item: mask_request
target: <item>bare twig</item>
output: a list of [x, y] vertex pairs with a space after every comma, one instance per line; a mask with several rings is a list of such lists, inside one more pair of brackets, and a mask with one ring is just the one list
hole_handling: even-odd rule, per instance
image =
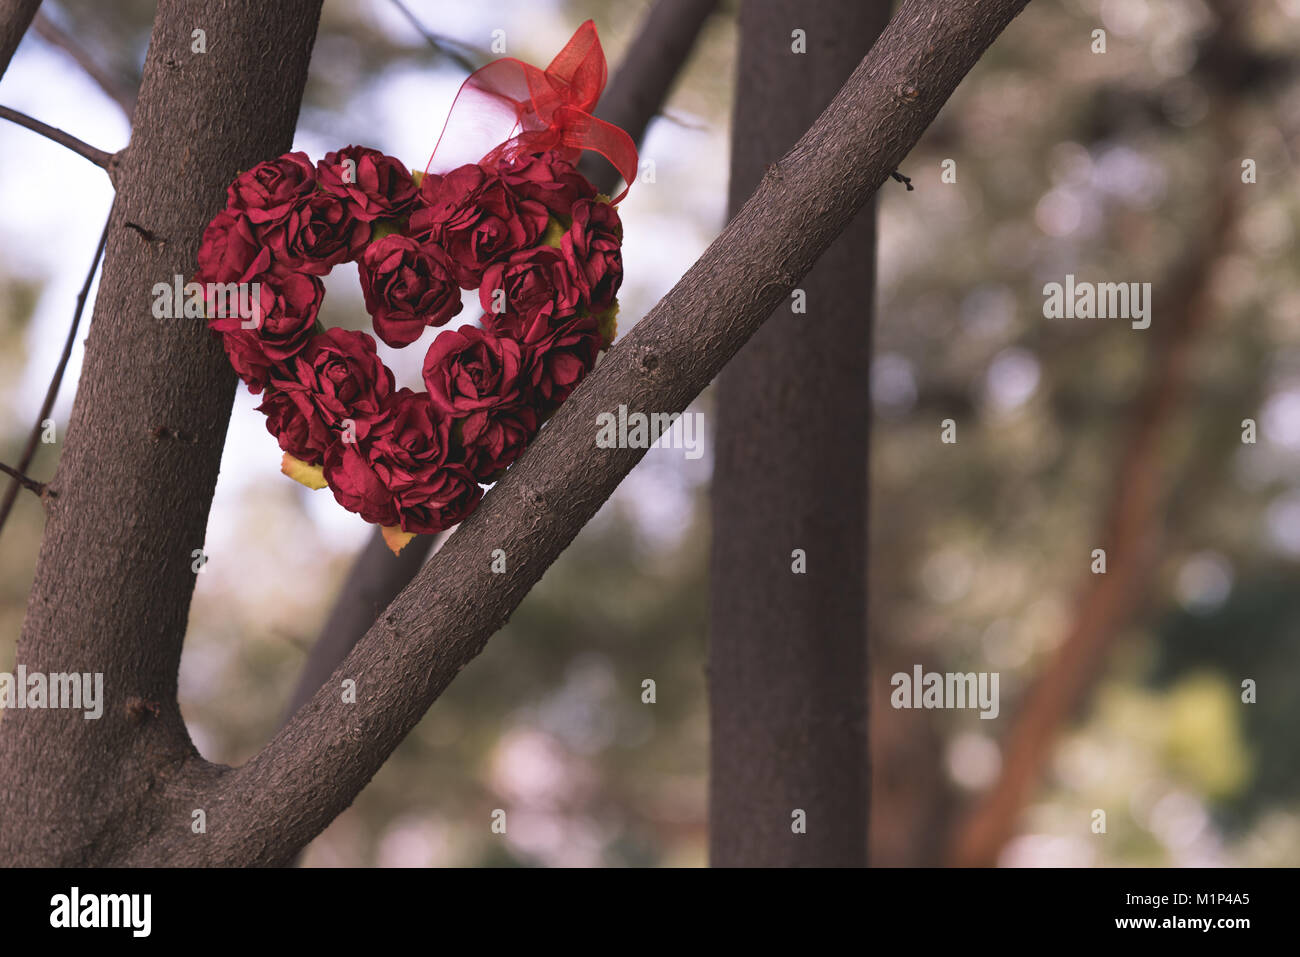
[[421, 22], [405, 5], [401, 0], [391, 0], [391, 2], [435, 51], [451, 60], [468, 72], [473, 72], [478, 68], [478, 64], [455, 49], [457, 46], [475, 51], [485, 62], [490, 55], [469, 45], [431, 32]]
[[27, 489], [43, 497], [46, 490], [46, 484], [31, 478], [19, 470], [0, 462], [0, 471], [12, 477], [16, 486]]
[[[60, 358], [50, 382], [35, 424], [22, 451], [17, 468], [18, 472], [25, 473], [34, 458], [43, 428], [43, 424], [52, 411], [76, 338], [88, 293], [105, 248], [108, 231], [108, 219], [106, 219], [92, 262], [77, 298], [72, 319]], [[6, 489], [0, 503], [0, 532], [2, 530], [16, 499], [20, 484], [16, 479]]]
[[51, 126], [8, 107], [0, 106], [0, 118], [6, 119], [37, 133], [69, 149], [103, 169], [110, 174], [110, 179], [114, 175], [116, 163], [116, 155], [92, 146], [64, 131]]
[[33, 29], [42, 39], [61, 50], [77, 63], [108, 97], [116, 102], [128, 119], [133, 115], [136, 96], [133, 90], [96, 61], [81, 43], [42, 11], [36, 15]]

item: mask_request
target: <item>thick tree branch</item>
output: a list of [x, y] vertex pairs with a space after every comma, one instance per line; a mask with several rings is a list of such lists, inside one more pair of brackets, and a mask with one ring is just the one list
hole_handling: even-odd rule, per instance
[[41, 135], [69, 149], [108, 172], [112, 178], [116, 161], [115, 154], [96, 148], [65, 132], [8, 107], [0, 106], [0, 118], [6, 119]]
[[[650, 121], [663, 107], [675, 76], [680, 72], [704, 23], [718, 0], [658, 0], [637, 34], [597, 109], [598, 116], [627, 130], [639, 144]], [[414, 577], [435, 545], [434, 536], [416, 536], [396, 558], [388, 549], [378, 528], [352, 566], [318, 640], [309, 653], [286, 715], [286, 720], [317, 690], [374, 622], [379, 612], [386, 607]], [[608, 163], [591, 160], [592, 154], [585, 154], [581, 168], [602, 193], [612, 194], [618, 182], [618, 172]]]
[[0, 0], [0, 77], [5, 73], [20, 42], [40, 8], [40, 0]]
[[[77, 297], [71, 323], [65, 341], [63, 350], [49, 384], [34, 426], [21, 453], [17, 468], [20, 473], [26, 473], [35, 456], [46, 421], [52, 412], [75, 342], [86, 300], [105, 248], [111, 214], [106, 221], [89, 268]], [[1, 532], [15, 502], [20, 485], [16, 480], [7, 487], [0, 501], [0, 530]]]
[[[81, 380], [57, 471], [40, 555], [16, 658], [33, 672], [103, 673], [104, 715], [92, 722], [70, 708], [8, 711], [0, 725], [0, 860], [13, 864], [94, 864], [125, 858], [151, 828], [190, 828], [157, 807], [162, 784], [196, 756], [176, 702], [177, 672], [195, 579], [196, 551], [202, 548], [236, 382], [227, 358], [201, 321], [154, 318], [154, 285], [193, 275], [202, 229], [223, 204], [225, 189], [235, 173], [290, 147], [320, 11], [320, 0], [281, 0], [273, 4], [232, 3], [227, 0], [160, 0], [113, 213]], [[208, 52], [192, 52], [191, 32], [205, 30]], [[193, 443], [159, 439], [178, 430], [194, 435]], [[239, 568], [237, 554], [210, 556]], [[155, 238], [154, 242], [125, 226], [135, 223]]]
[[[679, 412], [702, 391], [855, 216], [920, 137], [959, 82], [1028, 0], [907, 0], [838, 96], [784, 159], [771, 167], [753, 197], [678, 284], [586, 379], [477, 510], [391, 605], [333, 675], [357, 680], [357, 703], [346, 703], [329, 681], [258, 755], [238, 769], [218, 769], [193, 756], [161, 785], [168, 816], [148, 838], [117, 849], [121, 863], [165, 860], [177, 864], [284, 864], [349, 804], [459, 671], [467, 665], [644, 454], [644, 449], [596, 449], [596, 416], [622, 405], [646, 411]], [[193, 808], [206, 810], [207, 834], [194, 836], [187, 827]], [[492, 549], [506, 553], [507, 573], [491, 573]]]

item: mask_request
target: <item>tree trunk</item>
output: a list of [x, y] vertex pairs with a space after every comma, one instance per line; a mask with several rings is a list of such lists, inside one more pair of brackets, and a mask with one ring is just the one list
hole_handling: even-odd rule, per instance
[[[69, 709], [14, 710], [0, 723], [0, 860], [10, 864], [95, 864], [116, 859], [149, 828], [189, 830], [189, 819], [165, 819], [155, 808], [156, 786], [195, 753], [176, 703], [177, 672], [195, 578], [195, 551], [202, 547], [236, 381], [227, 359], [201, 319], [155, 319], [153, 285], [193, 274], [203, 227], [224, 203], [224, 190], [238, 171], [285, 151], [292, 142], [321, 0], [283, 0], [274, 4], [229, 3], [224, 0], [161, 0], [155, 20], [130, 144], [124, 158], [79, 389], [52, 491], [42, 546], [15, 660], [32, 672], [103, 672], [104, 715], [95, 721]], [[194, 30], [203, 30], [208, 52], [194, 52]], [[237, 555], [213, 555], [214, 562], [238, 562]]]
[[[711, 736], [710, 839], [712, 864], [724, 866], [861, 866], [866, 864], [869, 791], [867, 728], [866, 604], [868, 387], [875, 256], [874, 203], [856, 215], [799, 286], [720, 375], [712, 498], [713, 524], [709, 666]], [[825, 107], [881, 32], [889, 13], [886, 0], [842, 0], [806, 5], [794, 0], [750, 0], [741, 9], [739, 75], [733, 128], [730, 209], [737, 211], [761, 181], [766, 167], [780, 158]]]

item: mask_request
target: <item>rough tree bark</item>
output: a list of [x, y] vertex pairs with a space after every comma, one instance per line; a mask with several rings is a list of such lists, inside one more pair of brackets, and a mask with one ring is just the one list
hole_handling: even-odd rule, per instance
[[[674, 81], [684, 65], [707, 18], [717, 5], [717, 0], [658, 0], [646, 17], [598, 104], [596, 116], [625, 129], [639, 145], [651, 120], [663, 108]], [[437, 536], [416, 536], [397, 557], [391, 553], [377, 529], [351, 567], [324, 627], [308, 655], [286, 712], [286, 721], [324, 682], [375, 621], [380, 613], [412, 580], [437, 543]], [[620, 178], [612, 165], [586, 152], [579, 168], [602, 193], [612, 194]]]
[[[720, 866], [866, 866], [869, 793], [867, 725], [866, 601], [868, 394], [875, 249], [874, 204], [867, 204], [800, 283], [807, 313], [795, 313], [788, 298], [719, 376], [712, 502], [713, 530], [710, 574], [709, 691], [711, 736], [710, 825], [711, 862]], [[741, 7], [739, 72], [733, 126], [729, 207], [736, 212], [759, 184], [767, 165], [779, 159], [833, 97], [889, 19], [889, 0], [839, 0], [809, 5], [793, 0], [750, 0]], [[792, 50], [792, 30], [806, 34], [806, 53]], [[793, 551], [804, 553], [807, 572], [794, 574]], [[795, 809], [805, 814], [806, 832], [792, 828]]]
[[[187, 532], [202, 531], [219, 451], [208, 448], [228, 415], [233, 378], [210, 349], [143, 318], [143, 301], [118, 274], [108, 288], [107, 329], [96, 322], [74, 419], [83, 448], [58, 475], [67, 494], [44, 548], [20, 660], [59, 671], [104, 664], [109, 714], [88, 732], [61, 719], [0, 726], [0, 759], [8, 775], [0, 793], [0, 853], [13, 863], [278, 864], [289, 860], [352, 800], [451, 680], [474, 656], [641, 457], [644, 449], [595, 449], [596, 415], [618, 407], [678, 412], [708, 384], [871, 197], [923, 132], [962, 77], [1028, 0], [908, 0], [828, 109], [788, 155], [770, 169], [753, 197], [680, 282], [580, 386], [480, 507], [371, 628], [333, 676], [358, 680], [357, 703], [342, 703], [331, 680], [249, 763], [235, 769], [208, 764], [190, 746], [175, 705], [176, 613], [193, 586], [170, 566], [189, 567]], [[260, 155], [285, 146], [274, 119], [292, 123], [292, 109], [267, 105], [265, 89], [293, 97], [301, 75], [288, 67], [306, 56], [315, 4], [301, 0], [254, 12], [215, 3], [203, 7], [228, 26], [220, 36], [244, 40], [236, 57], [240, 82], [208, 80], [204, 96], [240, 119], [219, 141]], [[139, 166], [150, 166], [155, 150], [180, 170], [157, 170], [159, 182], [142, 176], [120, 215], [130, 216], [178, 193], [202, 209], [176, 208], [167, 223], [192, 230], [136, 262], [147, 275], [156, 257], [169, 272], [194, 253], [200, 228], [219, 200], [218, 181], [183, 152], [215, 137], [195, 118], [168, 143], [159, 134], [158, 78], [177, 54], [151, 50], [137, 118], [150, 135]], [[177, 66], [182, 103], [191, 107], [196, 79]], [[162, 4], [169, 37], [177, 33], [179, 0]], [[95, 496], [88, 491], [91, 450], [103, 453]], [[149, 582], [165, 607], [140, 607], [138, 595]], [[174, 430], [154, 445], [135, 436], [156, 425]], [[509, 570], [492, 574], [491, 551], [504, 548]], [[44, 731], [59, 737], [59, 752], [37, 752]], [[126, 707], [122, 697], [133, 693], [160, 711]], [[190, 830], [197, 809], [206, 811], [206, 834]], [[126, 543], [123, 556], [106, 548], [114, 539]], [[255, 130], [273, 141], [254, 150]], [[162, 397], [139, 385], [164, 382]], [[74, 794], [51, 793], [52, 777]], [[128, 253], [117, 236], [109, 255]], [[179, 177], [204, 178], [204, 190]], [[250, 159], [237, 149], [229, 164]]]
[[[68, 709], [15, 710], [0, 723], [0, 860], [13, 863], [92, 864], [121, 859], [141, 833], [163, 824], [157, 801], [160, 784], [196, 756], [176, 703], [177, 670], [195, 578], [192, 552], [202, 546], [236, 381], [222, 350], [199, 321], [154, 319], [152, 285], [192, 274], [202, 229], [223, 203], [224, 190], [235, 172], [290, 147], [319, 14], [320, 0], [287, 0], [274, 4], [246, 4], [217, 0], [161, 0], [154, 25], [130, 145], [126, 150], [79, 388], [58, 469], [17, 659], [33, 672], [103, 672], [106, 713], [96, 722]], [[191, 53], [193, 30], [205, 30], [208, 53]]]

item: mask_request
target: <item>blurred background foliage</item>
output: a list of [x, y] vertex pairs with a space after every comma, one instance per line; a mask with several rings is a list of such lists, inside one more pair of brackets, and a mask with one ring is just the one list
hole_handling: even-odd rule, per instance
[[[1054, 656], [1095, 586], [1089, 564], [1125, 488], [1116, 465], [1139, 439], [1143, 389], [1162, 382], [1171, 342], [1187, 352], [1177, 399], [1144, 441], [1158, 495], [1131, 520], [1147, 549], [1137, 593], [1052, 753], [1000, 859], [1006, 865], [1300, 864], [1300, 695], [1300, 287], [1296, 254], [1300, 81], [1288, 56], [1300, 40], [1298, 0], [1245, 2], [1227, 44], [1218, 7], [1200, 0], [1066, 0], [1031, 4], [965, 82], [903, 166], [917, 190], [882, 190], [874, 377], [862, 390], [876, 411], [872, 454], [873, 854], [876, 864], [940, 864], [971, 808], [999, 777], [1005, 738], [1035, 677]], [[355, 802], [305, 853], [305, 865], [699, 865], [705, 863], [708, 729], [704, 679], [709, 460], [654, 449]], [[245, 761], [276, 729], [298, 670], [366, 528], [278, 475], [278, 452], [240, 389], [181, 671], [182, 706], [200, 750], [214, 761]], [[421, 168], [463, 71], [457, 59], [485, 62], [494, 29], [506, 29], [510, 54], [544, 65], [583, 18], [595, 17], [613, 69], [649, 3], [591, 0], [407, 3], [446, 49], [432, 48], [388, 0], [327, 0], [295, 146], [314, 156], [354, 141], [389, 150]], [[721, 5], [641, 153], [657, 170], [622, 206], [628, 236], [621, 332], [667, 291], [722, 226], [735, 47], [735, 0]], [[50, 263], [32, 262], [32, 217], [0, 217], [0, 455], [15, 461], [40, 399], [107, 202], [66, 219], [67, 244]], [[91, 86], [69, 107], [50, 90], [86, 82], [61, 52], [28, 36], [0, 88], [1, 101], [93, 141], [90, 114], [116, 109]], [[129, 88], [137, 86], [154, 5], [143, 0], [46, 0], [44, 8]], [[1000, 672], [1001, 715], [891, 710], [889, 676], [918, 662], [928, 670]], [[1087, 280], [1153, 283], [1153, 328], [1135, 331], [1125, 320], [1043, 319], [1042, 286], [1069, 273]], [[10, 668], [40, 539], [40, 504], [24, 495], [0, 540], [0, 669]], [[1, 130], [8, 198], [56, 148], [10, 126]], [[326, 323], [364, 326], [359, 291], [347, 276], [331, 276]], [[417, 375], [420, 348], [387, 357], [400, 379]], [[52, 474], [59, 444], [42, 448], [33, 475]], [[59, 408], [61, 432], [77, 374], [75, 357]], [[494, 808], [508, 810], [508, 834], [489, 831]], [[957, 422], [956, 444], [938, 441], [945, 418]], [[1241, 183], [1244, 158], [1256, 161], [1258, 183]], [[1245, 418], [1258, 422], [1258, 442], [1241, 441]], [[1243, 680], [1257, 682], [1257, 703], [1242, 703]], [[1107, 52], [1091, 52], [1096, 28], [1107, 30]], [[955, 159], [956, 183], [941, 182], [943, 160]], [[1094, 810], [1106, 811], [1107, 833], [1091, 832]], [[644, 679], [656, 681], [656, 703], [641, 702]]]

